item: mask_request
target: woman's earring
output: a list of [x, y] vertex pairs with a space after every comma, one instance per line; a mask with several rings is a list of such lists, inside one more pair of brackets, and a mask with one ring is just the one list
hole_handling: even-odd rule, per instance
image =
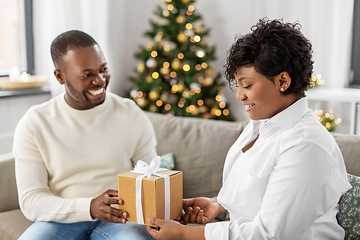
[[279, 89], [283, 92], [285, 89], [283, 88]]

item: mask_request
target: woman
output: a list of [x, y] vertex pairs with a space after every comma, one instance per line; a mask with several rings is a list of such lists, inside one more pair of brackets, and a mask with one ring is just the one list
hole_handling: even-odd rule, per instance
[[[183, 217], [183, 222], [207, 224], [198, 226], [186, 226], [174, 221], [151, 219], [152, 224], [161, 227], [157, 230], [148, 227], [149, 233], [157, 239], [279, 239], [285, 240], [294, 239], [344, 239], [344, 231], [338, 224], [336, 218], [339, 198], [350, 188], [342, 155], [334, 139], [319, 122], [312, 111], [308, 109], [305, 92], [310, 83], [313, 65], [311, 44], [302, 34], [299, 29], [299, 24], [284, 23], [278, 20], [261, 19], [251, 30], [249, 34], [239, 37], [230, 49], [225, 68], [228, 81], [238, 85], [237, 100], [242, 102], [251, 120], [227, 154], [223, 172], [223, 185], [217, 197], [213, 198], [199, 198], [184, 200], [184, 205], [191, 205]], [[229, 211], [231, 221], [210, 223], [219, 213]]]

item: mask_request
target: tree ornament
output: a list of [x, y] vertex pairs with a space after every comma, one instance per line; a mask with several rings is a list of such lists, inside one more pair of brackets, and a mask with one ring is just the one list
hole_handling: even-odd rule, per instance
[[188, 39], [188, 37], [184, 32], [180, 32], [177, 36], [177, 40], [181, 43], [185, 43]]
[[146, 61], [146, 66], [149, 68], [155, 68], [157, 65], [157, 63], [155, 59], [151, 57]]
[[188, 98], [191, 96], [189, 90], [187, 89], [185, 89], [182, 94], [183, 97], [187, 99]]
[[199, 26], [194, 26], [194, 28], [193, 29], [195, 33], [202, 33], [203, 31], [203, 29], [201, 25], [197, 25]]
[[210, 86], [214, 83], [214, 79], [211, 77], [206, 77], [204, 80], [203, 85], [206, 87]]
[[164, 67], [160, 68], [160, 73], [163, 75], [168, 75], [170, 72], [169, 68], [165, 68]]
[[177, 84], [178, 86], [178, 92], [183, 92], [183, 91], [185, 87], [184, 83], [181, 82]]
[[169, 17], [170, 13], [167, 9], [165, 9], [162, 11], [162, 15], [165, 17]]
[[187, 18], [183, 15], [178, 15], [176, 19], [176, 22], [180, 24], [185, 23], [186, 19]]
[[165, 52], [170, 52], [172, 49], [171, 45], [167, 43], [168, 44], [164, 44], [163, 48]]
[[146, 82], [148, 83], [152, 83], [153, 82], [153, 78], [150, 76], [146, 76]]
[[223, 96], [223, 84], [220, 73], [215, 73], [210, 64], [215, 58], [215, 48], [208, 43], [206, 38], [209, 34], [203, 23], [202, 18], [195, 9], [196, 0], [158, 0], [164, 2], [159, 4], [155, 11], [155, 17], [150, 20], [151, 29], [144, 33], [151, 40], [136, 53], [136, 57], [139, 61], [136, 66], [136, 75], [130, 78], [134, 85], [134, 90], [128, 93], [143, 110], [157, 112], [168, 115], [194, 117], [225, 120], [233, 120], [229, 112], [225, 99], [215, 100], [216, 96]]
[[148, 96], [150, 100], [154, 101], [159, 99], [160, 94], [156, 91], [154, 90], [152, 90], [150, 91]]
[[179, 59], [175, 58], [172, 62], [171, 64], [171, 68], [176, 71], [180, 70], [182, 67], [182, 65]]
[[136, 101], [139, 107], [143, 108], [147, 105], [147, 101], [143, 98], [140, 98]]
[[139, 61], [138, 65], [137, 66], [137, 72], [139, 73], [143, 73], [145, 69], [145, 65], [144, 61]]

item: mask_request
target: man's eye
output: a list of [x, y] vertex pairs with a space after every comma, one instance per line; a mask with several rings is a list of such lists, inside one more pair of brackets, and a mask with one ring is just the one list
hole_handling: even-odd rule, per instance
[[245, 87], [242, 88], [248, 89], [253, 85], [249, 85]]
[[92, 76], [92, 74], [90, 73], [86, 74], [85, 75], [84, 73], [83, 78], [88, 78]]
[[108, 68], [107, 67], [102, 69], [99, 71], [102, 73], [107, 72]]

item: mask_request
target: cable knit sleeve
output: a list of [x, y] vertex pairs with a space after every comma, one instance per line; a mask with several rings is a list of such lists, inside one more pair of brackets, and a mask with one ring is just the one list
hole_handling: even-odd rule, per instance
[[48, 173], [40, 152], [37, 146], [36, 135], [31, 119], [27, 113], [20, 121], [15, 131], [13, 152], [15, 159], [16, 178], [20, 207], [23, 213], [29, 220], [36, 221], [53, 221], [67, 223], [92, 220], [89, 212], [90, 206], [91, 198], [63, 198], [55, 196], [51, 193], [48, 184]]

